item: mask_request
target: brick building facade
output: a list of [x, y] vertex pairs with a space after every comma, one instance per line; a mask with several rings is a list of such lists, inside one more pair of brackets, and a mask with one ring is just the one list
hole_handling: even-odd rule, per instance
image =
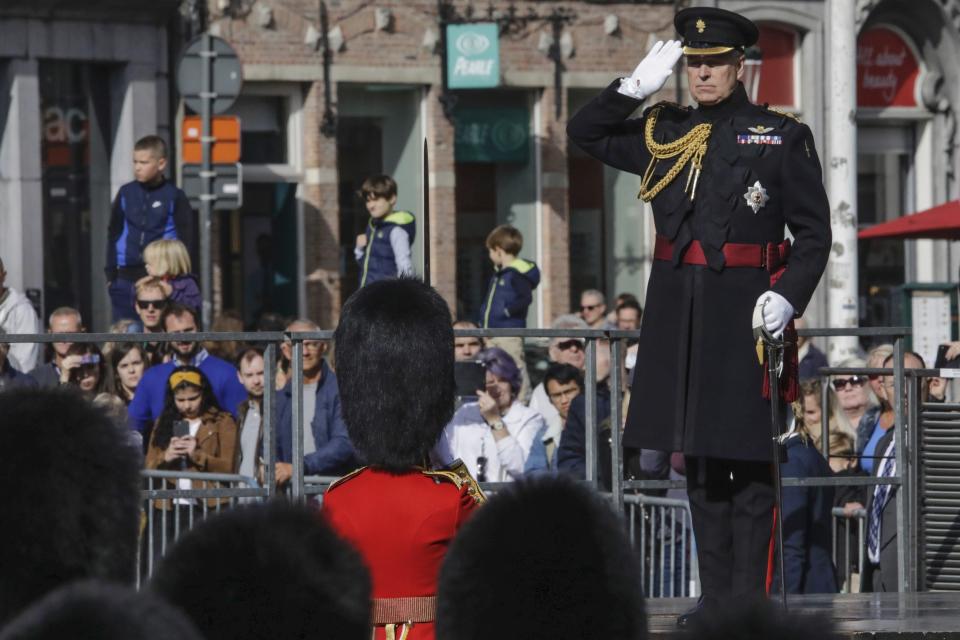
[[[337, 118], [337, 134], [320, 133], [326, 107], [319, 5], [314, 0], [261, 0], [255, 3], [210, 3], [212, 32], [229, 41], [238, 51], [244, 67], [245, 89], [260, 96], [302, 94], [300, 112], [296, 116], [301, 156], [285, 159], [291, 171], [282, 178], [296, 183], [303, 229], [299, 312], [332, 327], [342, 303], [355, 286], [350, 266], [353, 237], [365, 221], [365, 212], [350, 197], [361, 176], [358, 163], [378, 170], [396, 174], [401, 192], [398, 206], [410, 209], [419, 217], [414, 264], [422, 265], [421, 174], [423, 136], [429, 148], [430, 245], [433, 282], [459, 315], [474, 315], [489, 274], [482, 237], [497, 223], [511, 222], [526, 235], [523, 255], [538, 262], [545, 276], [529, 319], [531, 325], [542, 325], [571, 308], [571, 290], [591, 286], [615, 293], [622, 289], [641, 294], [647, 275], [640, 265], [647, 248], [635, 244], [628, 268], [619, 278], [607, 277], [619, 256], [592, 257], [593, 273], [584, 272], [571, 243], [570, 184], [603, 190], [603, 170], [596, 166], [588, 184], [572, 173], [564, 126], [573, 94], [581, 101], [635, 66], [651, 39], [673, 36], [671, 6], [643, 4], [598, 5], [579, 1], [562, 5], [575, 15], [561, 30], [562, 82], [559, 113], [555, 107], [554, 63], [548, 54], [553, 31], [547, 19], [503, 24], [499, 45], [501, 87], [454, 91], [458, 106], [495, 110], [504, 103], [527, 113], [529, 157], [519, 165], [462, 163], [456, 160], [456, 128], [442, 107], [439, 7], [435, 1], [327, 2], [332, 63], [329, 69], [330, 106]], [[621, 207], [624, 230], [597, 211], [580, 214], [591, 217], [581, 235], [581, 248], [622, 231], [643, 233], [641, 205], [638, 200]], [[243, 163], [254, 180], [278, 179], [278, 173], [251, 163], [245, 143]], [[556, 7], [550, 3], [520, 2], [518, 16], [533, 10], [545, 19]], [[378, 114], [376, 104], [388, 99], [406, 113]], [[470, 3], [454, 2], [453, 10], [463, 17]], [[349, 151], [356, 146], [369, 156], [365, 164]], [[380, 139], [380, 154], [362, 150]], [[487, 3], [475, 6], [477, 19], [486, 15]], [[511, 3], [493, 3], [495, 11], [505, 12]], [[667, 86], [664, 97], [676, 98], [676, 87]], [[222, 305], [229, 308], [236, 296], [224, 295]], [[228, 279], [231, 270], [224, 265], [220, 272]], [[493, 190], [497, 198], [481, 206]], [[248, 126], [243, 107], [236, 110]], [[221, 218], [221, 229], [232, 225]]]
[[[522, 256], [536, 261], [544, 274], [527, 325], [544, 326], [576, 305], [578, 291], [597, 287], [610, 297], [625, 290], [644, 298], [654, 228], [637, 194], [640, 178], [600, 165], [566, 142], [564, 124], [573, 112], [617, 77], [630, 72], [654, 40], [673, 37], [674, 1], [493, 1], [496, 17], [567, 14], [558, 32], [548, 19], [500, 21], [498, 87], [443, 91], [440, 9], [463, 18], [472, 4], [462, 0], [89, 0], [81, 10], [55, 0], [8, 0], [0, 5], [0, 245], [10, 285], [28, 292], [42, 311], [66, 304], [82, 309], [88, 328], [107, 329], [109, 308], [102, 278], [109, 204], [120, 185], [131, 179], [132, 144], [139, 136], [158, 132], [177, 154], [184, 108], [176, 91], [176, 60], [192, 32], [205, 26], [233, 45], [242, 61], [245, 86], [231, 112], [242, 118], [243, 207], [216, 213], [213, 222], [214, 310], [237, 310], [248, 326], [256, 326], [266, 311], [281, 317], [308, 316], [331, 328], [358, 279], [352, 247], [368, 216], [354, 193], [366, 174], [392, 173], [400, 185], [399, 206], [419, 217], [413, 264], [422, 269], [424, 245], [429, 245], [433, 282], [460, 317], [476, 317], [491, 269], [482, 241], [493, 226], [510, 222], [526, 236]], [[742, 13], [760, 25], [762, 56], [754, 98], [799, 114], [810, 125], [824, 166], [856, 166], [856, 202], [837, 202], [834, 223], [861, 228], [957, 198], [957, 107], [960, 85], [954, 62], [960, 49], [960, 0], [851, 0], [860, 46], [884, 54], [841, 60], [830, 53], [826, 9], [837, 6], [823, 0], [720, 0], [719, 5]], [[826, 300], [837, 298], [837, 283], [856, 279], [859, 292], [841, 301], [865, 326], [910, 324], [905, 282], [949, 289], [960, 264], [960, 244], [939, 240], [860, 240], [843, 249], [851, 263], [828, 274], [807, 312], [809, 326], [827, 326]], [[836, 102], [826, 86], [827, 69], [857, 66], [858, 77], [896, 83], [896, 100], [875, 92], [836, 113], [855, 113], [856, 157], [837, 158], [825, 135]], [[427, 138], [431, 238], [423, 242], [423, 138]], [[683, 74], [675, 74], [656, 98], [688, 102]], [[489, 1], [472, 2], [475, 19], [486, 18]], [[559, 94], [551, 46], [560, 54]], [[185, 19], [201, 6], [206, 6], [205, 20]], [[324, 66], [324, 30], [331, 64]], [[714, 0], [690, 0], [684, 4], [719, 4]]]

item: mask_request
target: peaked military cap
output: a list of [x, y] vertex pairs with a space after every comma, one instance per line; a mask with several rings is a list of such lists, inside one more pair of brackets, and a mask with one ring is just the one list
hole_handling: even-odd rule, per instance
[[736, 13], [723, 9], [708, 7], [695, 7], [681, 10], [675, 15], [674, 24], [683, 41], [683, 54], [688, 55], [718, 55], [734, 50], [742, 50], [755, 44], [759, 36], [758, 28], [752, 21]]

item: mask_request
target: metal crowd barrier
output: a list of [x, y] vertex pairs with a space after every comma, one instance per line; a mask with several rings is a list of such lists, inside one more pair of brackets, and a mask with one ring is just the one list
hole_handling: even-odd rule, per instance
[[[141, 473], [145, 486], [141, 491], [142, 510], [141, 531], [137, 569], [138, 583], [152, 574], [156, 563], [179, 538], [199, 523], [214, 515], [243, 503], [265, 501], [269, 496], [269, 490], [260, 486], [254, 478], [233, 474], [225, 474], [145, 469]], [[184, 489], [171, 487], [171, 482], [181, 481], [216, 483], [220, 486]]]
[[642, 572], [641, 579], [646, 597], [698, 597], [700, 592], [699, 574], [689, 505], [688, 501], [635, 494], [628, 494], [623, 497], [631, 543], [640, 552]]
[[[635, 508], [633, 492], [685, 487], [684, 481], [658, 480], [624, 480], [621, 430], [624, 420], [623, 412], [624, 372], [622, 368], [623, 340], [639, 337], [639, 331], [564, 329], [457, 329], [456, 337], [518, 337], [523, 339], [580, 338], [585, 339], [585, 398], [586, 404], [585, 481], [598, 488], [597, 394], [596, 359], [597, 340], [610, 340], [611, 354], [609, 384], [611, 399], [611, 424], [621, 427], [611, 429], [611, 493], [614, 509], [625, 514], [627, 503]], [[292, 430], [292, 476], [288, 491], [292, 500], [299, 501], [321, 494], [329, 483], [305, 481], [303, 463], [303, 341], [332, 341], [333, 331], [310, 332], [211, 332], [176, 334], [81, 334], [6, 335], [2, 340], [9, 343], [96, 342], [169, 342], [232, 341], [265, 344], [265, 381], [274, 381], [277, 358], [276, 345], [286, 340], [292, 344], [291, 372], [293, 421], [302, 427]], [[846, 336], [892, 338], [894, 343], [895, 410], [897, 425], [905, 426], [896, 430], [897, 475], [889, 478], [785, 478], [782, 486], [828, 486], [889, 484], [900, 487], [905, 499], [897, 500], [898, 545], [902, 591], [914, 591], [917, 583], [917, 558], [907, 552], [909, 540], [916, 537], [915, 527], [908, 526], [910, 514], [916, 513], [915, 487], [909, 481], [916, 473], [915, 433], [907, 418], [903, 390], [909, 379], [903, 369], [904, 338], [911, 333], [908, 327], [800, 330], [800, 335], [808, 337]], [[264, 489], [234, 489], [253, 493], [236, 497], [270, 498], [277, 493], [274, 481], [275, 445], [262, 448], [265, 467]], [[263, 405], [264, 441], [275, 443], [273, 416], [276, 392], [272, 383], [265, 385]], [[820, 370], [823, 375], [855, 373], [885, 373], [889, 370], [831, 368]], [[190, 493], [192, 497], [230, 497], [216, 492], [221, 489]], [[158, 489], [149, 489], [151, 498], [184, 496]], [[823, 440], [828, 442], [829, 426], [825, 425]]]
[[[867, 513], [865, 509], [861, 508], [852, 510], [849, 514], [841, 507], [835, 507], [832, 511], [833, 518], [832, 529], [832, 556], [834, 565], [837, 569], [842, 582], [840, 589], [840, 593], [852, 593], [861, 591], [853, 589], [853, 578], [854, 572], [862, 577], [865, 558], [866, 547], [865, 528]], [[855, 554], [856, 564], [852, 561]], [[855, 540], [852, 544], [851, 539]]]

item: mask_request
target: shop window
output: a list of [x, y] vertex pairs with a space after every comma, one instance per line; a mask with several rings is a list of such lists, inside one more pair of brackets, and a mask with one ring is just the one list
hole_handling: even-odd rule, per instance
[[93, 295], [91, 285], [100, 274], [99, 262], [105, 251], [106, 226], [110, 200], [109, 177], [104, 168], [109, 166], [108, 150], [113, 145], [112, 136], [109, 85], [112, 68], [73, 62], [42, 61], [39, 68], [41, 120], [41, 161], [43, 196], [44, 290], [44, 307], [49, 310], [61, 306], [71, 306], [79, 309], [84, 318], [93, 318]]
[[228, 114], [239, 116], [241, 123], [241, 147], [242, 159], [245, 164], [289, 164], [287, 144], [287, 99], [283, 96], [259, 95], [244, 95], [239, 97]]
[[302, 98], [299, 84], [273, 84], [250, 84], [226, 114], [239, 117], [241, 126], [241, 161], [243, 165], [243, 206], [237, 210], [217, 212], [213, 226], [219, 241], [214, 250], [214, 261], [221, 269], [214, 277], [221, 282], [221, 310], [238, 313], [248, 329], [282, 327], [285, 319], [302, 313], [303, 297], [301, 271], [302, 203], [298, 195], [298, 185], [302, 180], [300, 154], [302, 123]]
[[797, 61], [799, 46], [799, 34], [789, 26], [763, 23], [759, 25], [760, 34], [757, 45], [761, 53], [759, 81], [755, 102], [759, 104], [768, 104], [795, 110], [799, 108]]

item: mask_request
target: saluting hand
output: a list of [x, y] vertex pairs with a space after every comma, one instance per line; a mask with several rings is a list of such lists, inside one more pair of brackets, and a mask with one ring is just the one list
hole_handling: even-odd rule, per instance
[[666, 82], [682, 54], [682, 46], [679, 40], [668, 40], [667, 42], [657, 41], [645, 57], [638, 65], [629, 78], [622, 81], [618, 91], [623, 94], [642, 100], [660, 90]]

